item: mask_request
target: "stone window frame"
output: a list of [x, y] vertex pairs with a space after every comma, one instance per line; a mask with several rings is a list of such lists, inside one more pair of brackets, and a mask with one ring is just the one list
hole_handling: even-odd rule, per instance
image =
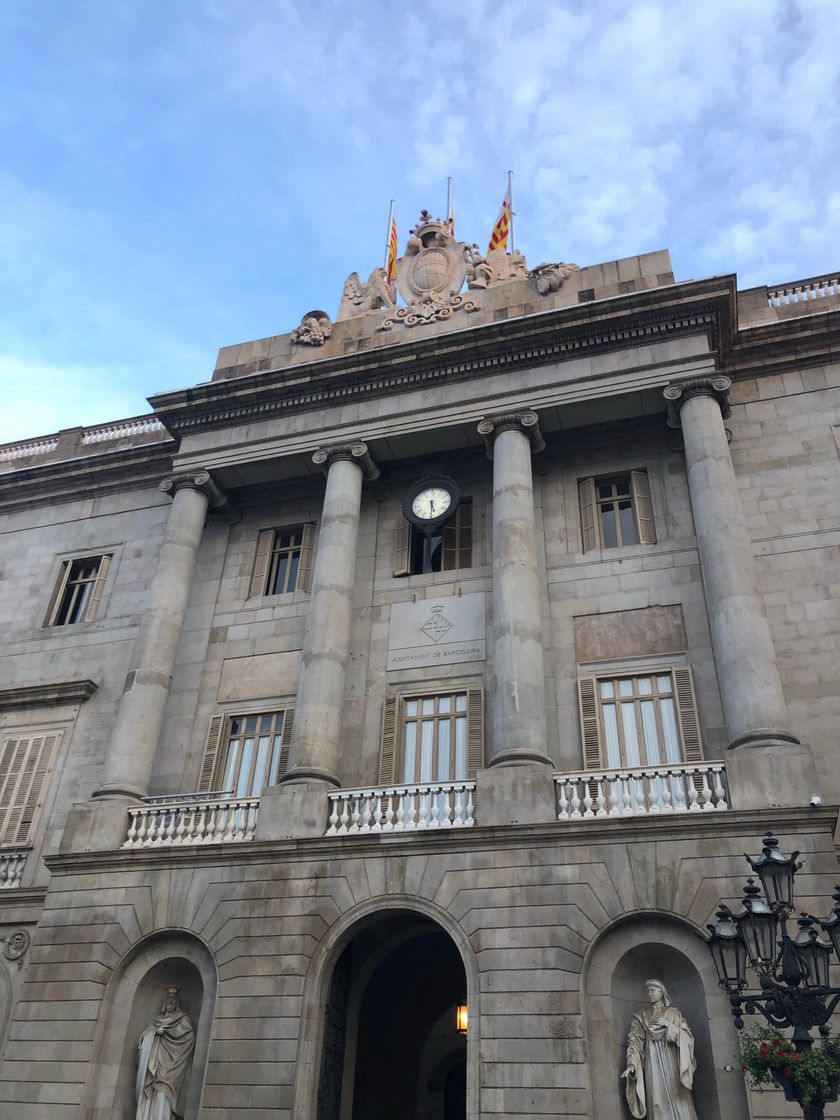
[[404, 743], [405, 705], [407, 701], [467, 693], [467, 774], [466, 781], [474, 780], [477, 770], [483, 768], [486, 748], [485, 723], [485, 689], [473, 679], [469, 680], [456, 678], [447, 684], [424, 681], [414, 688], [410, 683], [404, 683], [392, 694], [385, 697], [381, 727], [378, 784], [384, 787], [416, 783], [405, 783], [398, 777], [402, 772]]
[[282, 733], [281, 750], [273, 782], [267, 782], [264, 788], [276, 784], [288, 768], [290, 746], [294, 723], [295, 699], [291, 698], [286, 700], [232, 703], [211, 717], [208, 727], [197, 786], [197, 793], [223, 793], [220, 785], [226, 766], [231, 724], [234, 719], [272, 715], [282, 711], [285, 717]]
[[[669, 654], [659, 657], [624, 659], [617, 661], [578, 665], [577, 689], [584, 770], [616, 769], [606, 761], [606, 737], [603, 724], [602, 707], [598, 697], [598, 683], [606, 679], [629, 678], [670, 674], [673, 681], [675, 705], [682, 760], [670, 765], [695, 764], [705, 761], [693, 675], [686, 656]], [[617, 769], [637, 768], [621, 766]]]
[[[315, 522], [307, 520], [260, 529], [257, 534], [247, 596], [248, 600], [257, 599], [264, 599], [272, 602], [283, 601], [299, 593], [308, 594], [310, 590], [315, 550], [316, 526]], [[300, 557], [295, 579], [295, 586], [282, 592], [272, 592], [267, 589], [271, 573], [274, 544], [278, 535], [291, 533], [301, 531]]]
[[0, 849], [32, 848], [38, 824], [44, 808], [51, 781], [60, 760], [62, 742], [67, 729], [66, 725], [40, 725], [4, 729], [0, 738]]
[[[53, 588], [42, 626], [52, 631], [57, 630], [62, 632], [74, 627], [83, 627], [91, 624], [102, 617], [106, 604], [106, 590], [109, 586], [108, 579], [115, 565], [117, 551], [114, 547], [100, 550], [78, 551], [63, 554], [57, 558], [57, 570], [52, 583]], [[58, 622], [57, 619], [63, 603], [74, 564], [88, 561], [98, 560], [97, 574], [91, 582], [93, 586], [93, 590], [84, 612], [84, 617], [70, 622]]]
[[392, 576], [399, 580], [417, 578], [446, 578], [450, 580], [460, 572], [473, 571], [482, 564], [481, 532], [484, 512], [483, 495], [476, 491], [469, 490], [462, 493], [458, 508], [452, 519], [443, 526], [444, 532], [458, 515], [462, 507], [466, 505], [471, 506], [471, 550], [470, 563], [466, 565], [457, 564], [450, 568], [441, 568], [438, 572], [426, 573], [412, 571], [413, 536], [416, 530], [403, 514], [401, 506], [397, 506], [395, 513]]
[[[611, 552], [646, 545], [656, 545], [657, 539], [651, 491], [651, 475], [647, 467], [627, 468], [578, 478], [577, 486], [582, 548], [584, 553], [599, 551]], [[615, 545], [605, 545], [598, 508], [600, 504], [597, 490], [598, 484], [613, 483], [625, 480], [628, 484], [629, 492], [626, 499], [630, 500], [638, 541], [620, 542]]]

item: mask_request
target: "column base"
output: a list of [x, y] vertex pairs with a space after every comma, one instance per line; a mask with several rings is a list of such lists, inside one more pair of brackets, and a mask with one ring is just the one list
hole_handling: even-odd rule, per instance
[[780, 807], [807, 806], [815, 803], [814, 798], [819, 796], [818, 780], [810, 746], [791, 738], [780, 738], [769, 735], [761, 728], [754, 733], [745, 733], [735, 740], [736, 746], [730, 746], [725, 755], [727, 779], [733, 809], [762, 809]]
[[760, 746], [764, 747], [785, 744], [799, 745], [800, 741], [793, 733], [783, 729], [768, 727], [759, 727], [743, 732], [730, 741], [727, 750], [734, 750], [744, 747]]
[[526, 748], [508, 748], [494, 754], [487, 763], [488, 767], [511, 766], [547, 766], [554, 770], [554, 761], [545, 753], [536, 749]]
[[307, 783], [302, 780], [291, 782], [285, 780], [280, 784], [264, 790], [260, 799], [260, 806], [254, 840], [283, 840], [301, 838], [324, 837], [328, 826], [329, 804], [327, 793], [338, 784], [317, 780]]
[[119, 798], [110, 796], [99, 800], [77, 803], [73, 805], [67, 817], [59, 848], [59, 853], [98, 852], [115, 851], [121, 848], [126, 838], [128, 826], [128, 808], [140, 804], [137, 798]]
[[146, 795], [146, 791], [138, 787], [120, 784], [103, 785], [95, 790], [91, 796], [94, 801], [109, 799], [119, 799], [124, 800], [139, 801]]
[[337, 776], [327, 770], [315, 767], [297, 766], [285, 772], [278, 785], [282, 786], [302, 784], [313, 787], [319, 784], [329, 788], [340, 788], [341, 783]]
[[476, 774], [476, 826], [496, 826], [555, 822], [557, 818], [556, 797], [553, 769], [544, 766], [528, 765], [515, 766], [511, 764], [480, 770]]

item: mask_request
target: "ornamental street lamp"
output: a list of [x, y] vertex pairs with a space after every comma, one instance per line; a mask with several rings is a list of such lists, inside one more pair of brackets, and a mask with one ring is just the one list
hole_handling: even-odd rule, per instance
[[[779, 850], [779, 840], [769, 831], [765, 836], [761, 855], [755, 859], [745, 857], [762, 885], [764, 896], [751, 877], [744, 888], [742, 905], [734, 915], [723, 903], [704, 937], [712, 955], [721, 988], [728, 992], [735, 1025], [740, 1031], [744, 1026], [743, 1014], [760, 1013], [775, 1029], [793, 1028], [792, 1040], [797, 1053], [812, 1049], [812, 1029], [816, 1026], [823, 1037], [830, 1033], [828, 1022], [840, 999], [840, 989], [829, 985], [829, 967], [833, 948], [840, 960], [840, 883], [834, 894], [835, 906], [827, 919], [816, 919], [804, 913], [797, 921], [799, 931], [791, 938], [787, 924], [795, 909], [793, 894], [795, 874], [802, 866], [795, 851], [789, 858]], [[833, 1082], [805, 1106], [793, 1081], [776, 1078], [784, 1089], [786, 1099], [800, 1101], [805, 1120], [823, 1120], [825, 1102], [837, 1100], [838, 1086]], [[747, 991], [747, 965], [758, 974], [760, 991]], [[816, 928], [817, 923], [830, 940], [825, 942]]]

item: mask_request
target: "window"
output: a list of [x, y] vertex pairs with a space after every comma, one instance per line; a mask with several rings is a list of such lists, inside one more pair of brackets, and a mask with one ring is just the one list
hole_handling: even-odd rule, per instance
[[314, 530], [314, 524], [306, 524], [295, 526], [261, 531], [258, 538], [256, 556], [250, 586], [249, 597], [284, 594], [297, 590], [308, 591], [311, 576]]
[[584, 551], [621, 547], [636, 544], [656, 544], [656, 538], [652, 515], [648, 475], [645, 471], [632, 471], [626, 474], [600, 478], [589, 478], [579, 481], [579, 491]]
[[472, 779], [484, 760], [483, 692], [480, 688], [466, 687], [458, 690], [388, 697], [385, 702], [379, 781], [384, 786], [402, 783], [411, 785]]
[[586, 769], [615, 769], [698, 762], [701, 758], [701, 746], [694, 693], [690, 670], [686, 667], [652, 669], [648, 672], [630, 674], [614, 673], [581, 678], [578, 683]]
[[23, 846], [32, 842], [35, 821], [42, 804], [47, 778], [55, 757], [63, 732], [52, 730], [31, 732], [5, 737], [0, 750], [0, 847]]
[[408, 522], [400, 513], [395, 537], [394, 576], [454, 570], [473, 566], [473, 507], [471, 498], [463, 498], [459, 504], [452, 518], [429, 536], [428, 555], [426, 549], [426, 535]]
[[227, 793], [237, 798], [258, 797], [266, 786], [275, 785], [288, 767], [288, 757], [293, 721], [293, 709], [285, 708], [273, 712], [214, 717], [211, 721], [199, 783], [199, 792]]
[[95, 619], [101, 600], [111, 559], [110, 554], [63, 560], [59, 577], [48, 612], [46, 626], [61, 626], [84, 622], [91, 622]]

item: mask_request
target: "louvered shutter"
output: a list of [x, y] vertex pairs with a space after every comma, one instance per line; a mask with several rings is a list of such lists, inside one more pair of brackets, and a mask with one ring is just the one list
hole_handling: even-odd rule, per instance
[[310, 591], [313, 562], [314, 531], [315, 527], [310, 523], [302, 525], [302, 540], [297, 579], [297, 589], [306, 592]]
[[702, 748], [693, 682], [691, 672], [687, 666], [673, 669], [674, 684], [684, 757], [685, 763], [697, 763], [702, 761]]
[[457, 566], [461, 568], [471, 567], [473, 563], [473, 505], [471, 500], [464, 500], [458, 510], [459, 522], [459, 551]]
[[51, 626], [55, 625], [55, 619], [59, 609], [66, 586], [69, 575], [71, 564], [71, 560], [64, 560], [61, 565], [58, 579], [49, 604], [46, 616], [46, 625]]
[[274, 530], [263, 530], [258, 535], [255, 559], [249, 590], [249, 597], [261, 596], [267, 593], [268, 568], [275, 534]]
[[583, 749], [584, 769], [591, 770], [600, 769], [602, 765], [600, 735], [596, 695], [597, 681], [595, 677], [583, 677], [578, 680], [578, 689]]
[[0, 777], [0, 845], [24, 845], [31, 842], [33, 826], [37, 812], [42, 803], [44, 787], [61, 733], [44, 733], [8, 741], [3, 752], [3, 768]]
[[394, 576], [403, 576], [411, 574], [410, 559], [411, 525], [399, 511], [395, 532], [394, 545], [394, 557], [393, 572]]
[[92, 595], [87, 611], [85, 621], [92, 622], [96, 618], [104, 591], [110, 566], [111, 560], [111, 555], [103, 555], [100, 559], [100, 563], [98, 573], [96, 578]]
[[379, 784], [383, 786], [391, 786], [396, 782], [397, 741], [399, 708], [401, 701], [397, 696], [386, 697], [384, 704], [380, 753]]
[[214, 789], [214, 780], [216, 776], [218, 755], [225, 721], [225, 715], [217, 715], [212, 718], [210, 722], [200, 774], [198, 786], [198, 792], [208, 792]]
[[656, 544], [656, 535], [652, 512], [648, 474], [643, 471], [631, 471], [630, 475], [633, 504], [639, 535], [639, 542], [645, 544]]
[[483, 768], [485, 763], [484, 695], [482, 688], [468, 688], [467, 693], [468, 727], [468, 779], [474, 779], [478, 770]]
[[289, 757], [294, 717], [294, 708], [285, 709], [283, 728], [281, 738], [281, 746], [276, 773], [272, 777], [269, 784], [276, 785], [289, 768]]
[[458, 554], [459, 524], [460, 508], [453, 517], [442, 529], [442, 546], [441, 571], [452, 571], [458, 567]]
[[588, 478], [579, 482], [579, 495], [582, 529], [583, 548], [584, 552], [600, 548], [601, 546], [596, 504], [596, 494], [594, 478]]

